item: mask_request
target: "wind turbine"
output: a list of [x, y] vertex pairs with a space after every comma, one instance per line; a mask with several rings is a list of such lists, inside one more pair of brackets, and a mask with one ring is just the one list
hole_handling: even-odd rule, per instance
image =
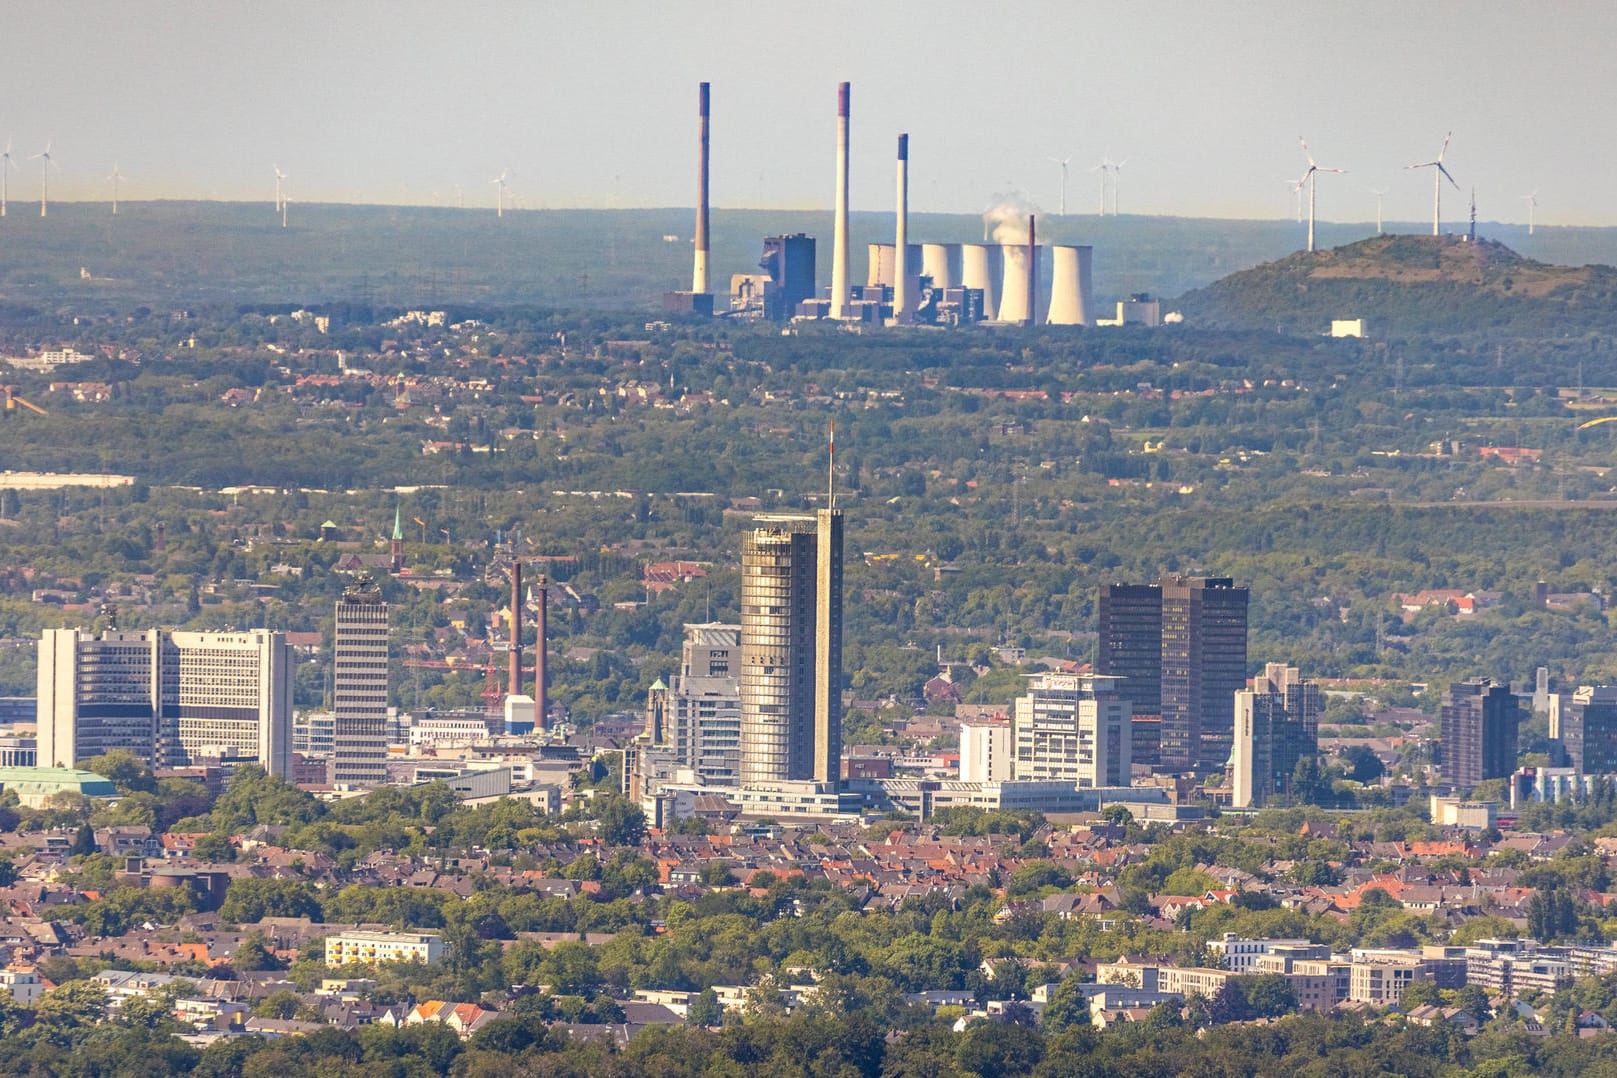
[[33, 155], [29, 159], [41, 159], [41, 217], [47, 216], [48, 195], [48, 180], [49, 170], [54, 164], [51, 152], [52, 140], [48, 140], [46, 148], [41, 153]]
[[1305, 140], [1299, 135], [1299, 141], [1308, 163], [1308, 167], [1299, 183], [1299, 187], [1304, 183], [1308, 184], [1309, 192], [1308, 239], [1307, 248], [1309, 252], [1315, 251], [1315, 217], [1317, 186], [1317, 175], [1322, 172], [1345, 173], [1342, 169], [1318, 166]]
[[113, 171], [107, 178], [112, 184], [112, 214], [116, 216], [118, 212], [118, 198], [119, 182], [124, 179], [116, 162]]
[[1376, 197], [1377, 213], [1377, 235], [1383, 235], [1383, 199], [1385, 194], [1389, 192], [1385, 189], [1372, 188], [1368, 191]]
[[1294, 216], [1296, 223], [1301, 224], [1303, 220], [1302, 211], [1302, 196], [1303, 186], [1301, 182], [1283, 178], [1282, 182], [1293, 195], [1294, 209]]
[[12, 157], [12, 144], [9, 138], [5, 150], [0, 156], [0, 217], [6, 216], [7, 212], [6, 174], [10, 170], [18, 168]]
[[1100, 173], [1100, 216], [1106, 216], [1106, 198], [1108, 179], [1112, 164], [1107, 156], [1103, 156], [1102, 161], [1089, 170], [1093, 173]]
[[1534, 213], [1537, 203], [1536, 195], [1539, 189], [1535, 189], [1530, 193], [1520, 197], [1527, 202], [1529, 215], [1529, 235], [1534, 235]]
[[1051, 162], [1059, 165], [1061, 177], [1059, 212], [1059, 216], [1065, 217], [1065, 200], [1069, 167], [1073, 154], [1069, 154], [1065, 159], [1047, 158]]
[[283, 211], [283, 181], [288, 178], [286, 174], [282, 172], [277, 165], [272, 165], [275, 179], [276, 190], [275, 201], [277, 213]]
[[490, 182], [497, 185], [497, 216], [503, 218], [503, 211], [508, 181], [510, 174], [509, 169], [503, 169], [501, 173]]
[[1445, 135], [1439, 154], [1433, 161], [1408, 165], [1406, 169], [1416, 169], [1426, 167], [1434, 168], [1434, 211], [1433, 236], [1440, 235], [1440, 212], [1441, 182], [1445, 177], [1459, 191], [1459, 186], [1444, 166], [1443, 159], [1452, 136], [1452, 131]]

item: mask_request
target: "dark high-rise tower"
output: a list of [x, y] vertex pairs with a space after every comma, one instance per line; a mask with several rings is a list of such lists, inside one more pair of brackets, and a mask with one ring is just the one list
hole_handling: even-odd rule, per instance
[[810, 516], [774, 515], [759, 517], [743, 537], [741, 596], [741, 781], [744, 786], [792, 781], [836, 784], [840, 778], [841, 734], [840, 711], [842, 628], [842, 513], [829, 508]]
[[1508, 777], [1516, 767], [1520, 705], [1507, 685], [1485, 678], [1472, 678], [1451, 685], [1442, 702], [1440, 717], [1442, 752], [1441, 772], [1444, 779], [1464, 793], [1487, 779]]
[[1119, 693], [1131, 702], [1137, 716], [1160, 716], [1160, 740], [1154, 755], [1148, 740], [1137, 736], [1149, 727], [1149, 720], [1136, 723], [1135, 759], [1173, 770], [1222, 768], [1228, 760], [1232, 744], [1234, 693], [1245, 688], [1248, 590], [1227, 578], [1194, 578], [1167, 576], [1154, 585], [1107, 585], [1100, 590], [1099, 635], [1095, 672], [1125, 678]]

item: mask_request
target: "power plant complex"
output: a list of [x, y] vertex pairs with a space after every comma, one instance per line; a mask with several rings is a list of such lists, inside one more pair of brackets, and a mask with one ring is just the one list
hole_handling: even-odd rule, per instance
[[[908, 225], [909, 135], [897, 136], [894, 242], [868, 244], [868, 267], [863, 285], [853, 284], [850, 276], [849, 189], [851, 100], [850, 83], [843, 82], [837, 92], [836, 157], [830, 285], [822, 292], [818, 287], [815, 238], [800, 234], [765, 237], [758, 272], [731, 275], [728, 315], [780, 321], [815, 319], [887, 325], [955, 325], [982, 322], [1016, 325], [1096, 325], [1092, 280], [1092, 247], [1075, 245], [1039, 246], [1036, 241], [1036, 220], [1032, 214], [1001, 215], [990, 243], [910, 242]], [[709, 270], [710, 85], [699, 84], [697, 189], [692, 290], [666, 293], [665, 305], [673, 314], [714, 315]]]

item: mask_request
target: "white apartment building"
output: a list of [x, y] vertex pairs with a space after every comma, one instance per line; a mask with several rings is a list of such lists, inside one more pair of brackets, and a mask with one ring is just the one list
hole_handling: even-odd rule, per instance
[[1222, 958], [1221, 967], [1244, 976], [1256, 972], [1260, 957], [1277, 954], [1296, 959], [1329, 959], [1330, 948], [1323, 944], [1315, 944], [1305, 939], [1252, 939], [1240, 937], [1233, 933], [1225, 933], [1221, 939], [1209, 941], [1209, 950]]
[[256, 762], [275, 776], [292, 774], [292, 667], [285, 634], [261, 629], [232, 632], [130, 631], [108, 630], [98, 638], [84, 629], [49, 629], [40, 637], [37, 682], [38, 710], [38, 760], [43, 766], [67, 766], [114, 749], [127, 749], [153, 767], [179, 767], [203, 761]]
[[1117, 689], [1121, 678], [1102, 675], [1062, 675], [1043, 673], [1030, 676], [1028, 694], [1016, 698], [1013, 724], [1015, 780], [1072, 782], [1077, 788], [1124, 787], [1130, 785], [1132, 758], [1132, 709]]
[[437, 933], [410, 932], [348, 931], [327, 937], [325, 941], [325, 954], [328, 967], [338, 967], [351, 964], [374, 965], [397, 962], [419, 962], [430, 965], [440, 961], [445, 953], [442, 938]]

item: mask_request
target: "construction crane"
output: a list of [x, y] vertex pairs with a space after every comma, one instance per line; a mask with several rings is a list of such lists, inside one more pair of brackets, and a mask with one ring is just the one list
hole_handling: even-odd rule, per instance
[[19, 404], [42, 416], [50, 414], [45, 409], [15, 394], [13, 387], [7, 385], [4, 389], [4, 406], [6, 411], [14, 411]]

